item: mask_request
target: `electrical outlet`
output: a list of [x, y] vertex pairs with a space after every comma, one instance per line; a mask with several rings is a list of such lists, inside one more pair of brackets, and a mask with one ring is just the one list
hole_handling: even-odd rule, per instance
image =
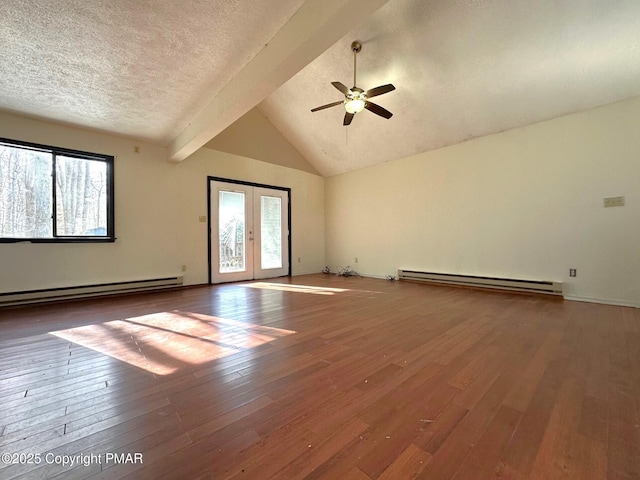
[[603, 199], [604, 207], [613, 207], [624, 206], [625, 204], [625, 197], [623, 196], [617, 196], [615, 197], [608, 197]]
[[355, 262], [357, 265], [358, 261], [358, 257], [355, 257]]
[[182, 272], [186, 272], [187, 271], [187, 267], [186, 265], [182, 265], [181, 270]]
[[203, 216], [199, 216], [199, 222], [202, 223], [206, 223], [206, 218], [207, 220], [206, 216], [202, 215]]
[[298, 257], [297, 260], [298, 263], [301, 263], [301, 257]]
[[575, 277], [577, 276], [577, 272], [576, 269], [571, 268], [569, 273], [570, 277]]

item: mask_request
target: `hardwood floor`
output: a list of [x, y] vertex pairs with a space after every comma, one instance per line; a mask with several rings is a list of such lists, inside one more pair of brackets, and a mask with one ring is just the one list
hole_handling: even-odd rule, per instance
[[318, 274], [299, 277], [5, 310], [0, 315], [0, 479], [40, 479], [344, 479], [349, 480], [392, 479], [581, 479], [631, 480], [640, 478], [640, 310], [482, 291]]

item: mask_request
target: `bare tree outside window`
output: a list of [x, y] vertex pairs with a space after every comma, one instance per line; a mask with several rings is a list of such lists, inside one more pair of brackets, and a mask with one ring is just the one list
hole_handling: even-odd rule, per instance
[[112, 208], [110, 195], [112, 178], [111, 168], [113, 157], [84, 158], [53, 147], [48, 152], [45, 146], [41, 148], [0, 140], [0, 241], [26, 239], [60, 239], [97, 237], [114, 238], [109, 226], [112, 221]]
[[57, 225], [58, 235], [70, 236], [87, 235], [106, 234], [107, 207], [104, 192], [106, 188], [106, 163], [66, 157], [58, 157], [56, 163], [56, 203]]

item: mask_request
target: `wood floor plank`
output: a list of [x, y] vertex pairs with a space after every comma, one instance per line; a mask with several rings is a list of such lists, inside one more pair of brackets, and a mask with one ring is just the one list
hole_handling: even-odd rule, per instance
[[305, 477], [353, 440], [361, 435], [370, 426], [358, 418], [354, 418], [345, 424], [328, 437], [323, 438], [319, 438], [316, 444], [309, 443], [307, 451], [288, 464], [282, 469], [270, 477], [263, 477], [278, 480], [300, 479]]
[[383, 472], [378, 478], [378, 480], [388, 480], [405, 479], [409, 480], [415, 478], [425, 467], [431, 458], [431, 455], [411, 443]]
[[564, 379], [568, 360], [560, 358], [551, 362], [539, 384], [538, 389], [535, 393], [514, 434], [503, 456], [506, 465], [528, 478], [532, 468], [548, 424], [557, 401], [561, 386]]
[[[232, 438], [218, 447], [207, 455], [191, 460], [186, 464], [181, 465], [176, 469], [168, 472], [164, 472], [157, 476], [150, 476], [149, 472], [143, 471], [142, 475], [138, 474], [128, 476], [133, 479], [146, 478], [155, 480], [162, 479], [193, 478], [200, 472], [205, 471], [204, 475], [197, 478], [209, 478], [213, 480], [220, 478], [217, 474], [219, 470], [228, 471], [236, 457], [233, 455], [243, 451], [260, 440], [260, 436], [255, 432], [251, 430], [246, 430], [241, 434]], [[167, 443], [149, 451], [149, 464], [152, 465], [154, 460], [160, 460], [178, 450], [176, 447], [181, 445]], [[210, 466], [215, 464], [215, 468]], [[184, 447], [188, 446], [187, 442]]]
[[371, 477], [370, 477], [362, 472], [361, 470], [356, 467], [354, 467], [344, 476], [340, 477], [344, 480], [371, 480]]
[[183, 289], [0, 310], [0, 451], [12, 453], [75, 455], [86, 453], [142, 453], [144, 463], [73, 465], [0, 464], [0, 478], [122, 479], [347, 479], [528, 480], [551, 479], [628, 480], [640, 478], [640, 310], [531, 296], [360, 278], [317, 274], [260, 281]]
[[502, 371], [497, 378], [493, 380], [482, 397], [473, 407], [465, 418], [461, 421], [453, 432], [440, 447], [419, 478], [452, 478], [461, 464], [492, 421], [499, 410], [505, 396], [513, 384], [521, 369], [521, 363], [514, 361]]
[[562, 332], [558, 331], [554, 331], [546, 338], [529, 363], [523, 372], [521, 377], [505, 399], [504, 404], [522, 412], [526, 410], [550, 361], [553, 356], [562, 336]]
[[560, 388], [559, 396], [546, 429], [531, 474], [532, 478], [576, 478], [580, 469], [579, 463], [583, 459], [576, 459], [569, 454], [571, 443], [573, 437], [572, 432], [578, 429], [580, 411], [574, 407], [581, 404], [578, 400], [582, 394], [580, 382], [575, 378], [567, 377]]
[[[117, 453], [140, 452], [148, 452], [156, 445], [176, 438], [175, 430], [179, 423], [179, 418], [175, 415], [169, 415], [161, 418], [157, 421], [140, 424], [138, 428], [119, 435], [108, 437], [101, 441], [97, 440], [91, 447], [92, 451]], [[91, 471], [87, 468], [92, 467], [95, 471], [94, 475], [106, 470], [114, 464], [103, 457], [100, 463], [94, 463], [90, 465], [59, 465], [53, 464], [45, 465], [29, 474], [30, 478], [40, 478], [45, 479], [58, 477], [71, 478], [85, 476]], [[73, 442], [65, 444], [50, 451], [55, 455], [67, 455], [71, 457], [84, 453], [87, 441], [83, 438]], [[128, 471], [132, 465], [126, 465]], [[133, 464], [141, 466], [143, 464]]]
[[411, 443], [412, 439], [416, 436], [421, 426], [419, 422], [410, 420], [406, 415], [401, 412], [393, 412], [392, 414], [379, 420], [372, 428], [366, 442], [369, 443], [369, 447], [364, 455], [359, 460], [357, 464], [359, 469], [372, 478], [378, 478], [396, 459]]
[[480, 438], [469, 454], [464, 460], [452, 479], [459, 480], [489, 478], [495, 473], [500, 463], [501, 457], [519, 422], [522, 415], [519, 411], [503, 405], [498, 412], [489, 426]]
[[456, 428], [461, 421], [465, 418], [469, 411], [459, 406], [454, 402], [450, 402], [433, 420], [429, 419], [419, 419], [424, 424], [413, 443], [433, 456]]

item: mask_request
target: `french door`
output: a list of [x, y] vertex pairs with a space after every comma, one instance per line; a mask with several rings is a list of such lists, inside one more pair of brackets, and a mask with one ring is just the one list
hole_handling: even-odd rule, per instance
[[210, 187], [211, 283], [217, 283], [285, 276], [289, 273], [289, 191], [280, 189], [219, 181], [210, 179]]

